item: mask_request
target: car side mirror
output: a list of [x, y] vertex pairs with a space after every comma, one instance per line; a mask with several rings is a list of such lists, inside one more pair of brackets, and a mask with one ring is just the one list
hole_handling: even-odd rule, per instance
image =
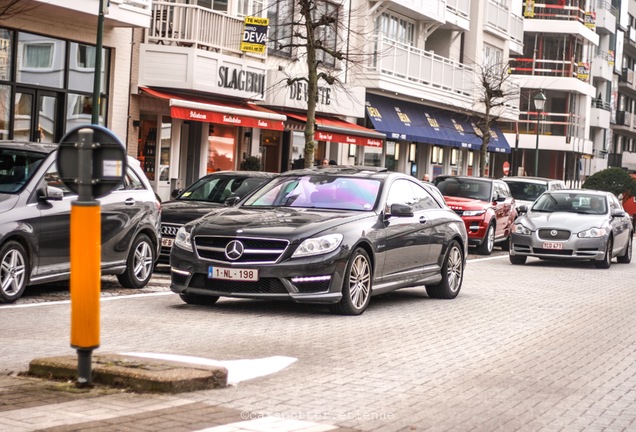
[[517, 212], [520, 214], [529, 212], [528, 211], [528, 206], [524, 204], [517, 207]]
[[626, 216], [626, 212], [624, 210], [620, 209], [614, 209], [611, 211], [611, 215], [613, 218], [618, 217], [624, 217]]
[[39, 201], [59, 201], [63, 200], [64, 194], [62, 189], [52, 186], [46, 186], [37, 190], [37, 197]]
[[409, 205], [396, 203], [397, 204], [392, 204], [390, 208], [390, 212], [389, 216], [404, 217], [412, 217], [414, 214], [412, 209]]
[[239, 196], [230, 196], [224, 201], [224, 205], [230, 207], [235, 205], [240, 201], [241, 197]]
[[175, 189], [171, 192], [171, 196], [172, 198], [176, 198], [183, 192], [183, 188], [178, 188], [176, 189]]

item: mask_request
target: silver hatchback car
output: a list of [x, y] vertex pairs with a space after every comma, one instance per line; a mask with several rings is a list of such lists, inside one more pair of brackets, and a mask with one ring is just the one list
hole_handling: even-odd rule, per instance
[[589, 190], [573, 190], [563, 189], [543, 193], [529, 209], [525, 205], [520, 207], [521, 213], [514, 224], [509, 253], [509, 259], [512, 264], [524, 264], [529, 256], [544, 259], [573, 260], [591, 260], [597, 268], [609, 268], [614, 257], [620, 263], [630, 263], [632, 254], [633, 226], [630, 218], [622, 207], [617, 197], [609, 192]]

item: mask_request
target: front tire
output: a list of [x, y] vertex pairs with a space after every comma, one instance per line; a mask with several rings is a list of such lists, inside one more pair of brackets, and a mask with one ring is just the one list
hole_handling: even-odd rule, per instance
[[487, 229], [484, 239], [477, 249], [477, 252], [482, 255], [490, 255], [492, 252], [494, 247], [495, 233], [495, 228], [493, 224], [490, 224]]
[[599, 261], [594, 261], [594, 265], [598, 268], [603, 269], [609, 269], [611, 265], [613, 245], [613, 239], [611, 236], [608, 240], [608, 241], [605, 253], [603, 259]]
[[464, 269], [464, 259], [462, 249], [457, 241], [453, 241], [449, 246], [441, 271], [442, 279], [438, 284], [430, 285], [426, 285], [426, 290], [429, 297], [437, 299], [454, 299], [458, 295], [462, 285]]
[[621, 256], [617, 257], [618, 264], [619, 263], [624, 264], [628, 264], [631, 262], [632, 252], [633, 234], [630, 233], [629, 239], [628, 240], [628, 244], [625, 253]]
[[21, 297], [26, 287], [28, 272], [28, 262], [26, 250], [20, 243], [13, 241], [9, 241], [0, 248], [0, 303], [13, 303]]
[[139, 234], [134, 240], [127, 259], [125, 272], [117, 276], [119, 283], [126, 288], [135, 288], [137, 289], [145, 287], [151, 278], [156, 259], [155, 254], [155, 249], [153, 244], [149, 237], [145, 234]]
[[332, 312], [343, 315], [359, 315], [363, 313], [370, 302], [372, 283], [372, 269], [369, 257], [365, 250], [358, 248], [353, 253], [347, 264], [344, 276], [342, 291], [342, 298], [340, 302], [330, 307]]
[[516, 265], [522, 265], [526, 263], [527, 259], [527, 257], [522, 255], [509, 255], [509, 259], [511, 264]]

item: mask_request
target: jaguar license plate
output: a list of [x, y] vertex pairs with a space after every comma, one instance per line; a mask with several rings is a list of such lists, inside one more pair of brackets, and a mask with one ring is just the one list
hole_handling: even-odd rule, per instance
[[562, 243], [554, 242], [544, 242], [543, 244], [543, 248], [546, 249], [563, 249], [563, 245]]
[[173, 243], [173, 239], [171, 238], [162, 238], [161, 242], [163, 247], [172, 247]]
[[258, 269], [245, 269], [227, 268], [210, 266], [208, 269], [208, 278], [215, 279], [233, 280], [240, 281], [258, 281]]

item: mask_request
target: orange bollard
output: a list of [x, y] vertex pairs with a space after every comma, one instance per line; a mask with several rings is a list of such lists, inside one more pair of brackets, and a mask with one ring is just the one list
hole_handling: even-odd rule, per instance
[[71, 309], [71, 347], [81, 350], [92, 350], [98, 347], [100, 343], [100, 301], [101, 279], [101, 213], [99, 201], [80, 202], [74, 201], [71, 206], [70, 227], [70, 262], [71, 270], [70, 287]]

